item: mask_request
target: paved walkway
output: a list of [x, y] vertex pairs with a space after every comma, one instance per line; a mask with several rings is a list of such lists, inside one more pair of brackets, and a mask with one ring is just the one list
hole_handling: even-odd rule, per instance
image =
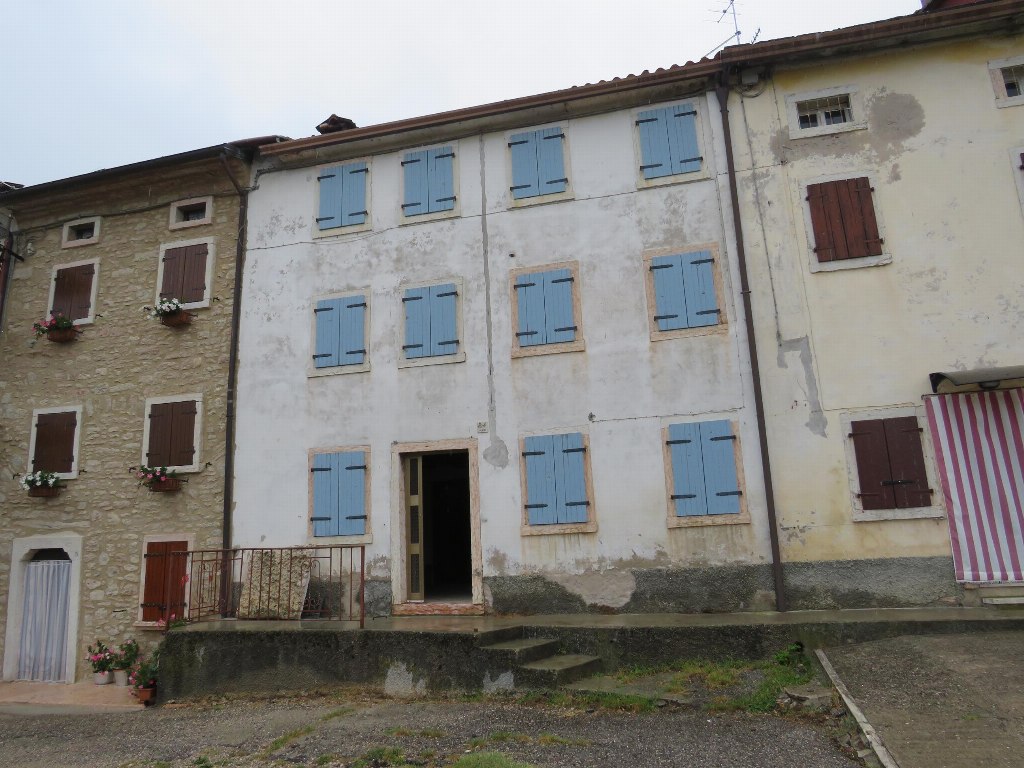
[[0, 712], [16, 712], [22, 714], [124, 712], [137, 711], [145, 708], [130, 693], [130, 688], [111, 684], [98, 686], [90, 681], [70, 685], [58, 683], [0, 682]]
[[900, 768], [1020, 768], [1024, 763], [1024, 632], [1001, 631], [957, 635], [907, 636], [827, 649], [824, 653]]

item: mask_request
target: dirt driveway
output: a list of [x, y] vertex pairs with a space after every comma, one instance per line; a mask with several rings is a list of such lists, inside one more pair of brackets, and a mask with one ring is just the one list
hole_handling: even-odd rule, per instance
[[842, 755], [821, 727], [798, 719], [744, 714], [710, 714], [689, 709], [667, 707], [648, 712], [626, 712], [597, 707], [558, 706], [504, 699], [471, 700], [452, 698], [400, 701], [365, 692], [336, 693], [299, 698], [208, 702], [166, 706], [136, 713], [91, 715], [0, 714], [0, 766], [121, 766], [180, 767], [296, 765], [372, 768], [389, 765], [449, 766], [468, 755], [473, 765], [502, 766], [690, 766], [734, 768], [797, 766], [804, 768], [850, 768], [859, 764]]

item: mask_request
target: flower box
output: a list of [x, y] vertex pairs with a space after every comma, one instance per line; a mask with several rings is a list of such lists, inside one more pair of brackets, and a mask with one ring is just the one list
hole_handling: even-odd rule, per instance
[[150, 492], [176, 492], [181, 490], [182, 482], [179, 478], [166, 477], [161, 480], [154, 480], [148, 485]]
[[61, 486], [33, 486], [28, 489], [28, 494], [30, 497], [41, 498], [51, 498], [59, 496]]
[[73, 327], [69, 328], [52, 328], [46, 331], [45, 335], [48, 341], [59, 343], [66, 343], [74, 341], [77, 337], [77, 329]]
[[171, 314], [161, 315], [159, 319], [162, 324], [168, 327], [176, 328], [189, 325], [192, 321], [192, 314], [184, 310], [180, 310]]

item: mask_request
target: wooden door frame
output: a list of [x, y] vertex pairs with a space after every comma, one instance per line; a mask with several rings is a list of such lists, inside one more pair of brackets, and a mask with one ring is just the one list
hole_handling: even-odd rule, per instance
[[[405, 510], [405, 484], [403, 466], [403, 457], [412, 454], [423, 454], [465, 451], [468, 455], [468, 467], [471, 545], [471, 604], [483, 605], [482, 554], [480, 524], [478, 441], [473, 438], [418, 442], [392, 443], [392, 497], [394, 501], [391, 517], [391, 547], [392, 601], [394, 606], [408, 602], [406, 541], [407, 525]], [[429, 601], [422, 605], [430, 606]]]

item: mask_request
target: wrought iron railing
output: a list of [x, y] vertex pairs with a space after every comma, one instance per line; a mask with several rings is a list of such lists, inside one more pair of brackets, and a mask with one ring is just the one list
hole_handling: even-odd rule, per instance
[[340, 546], [193, 550], [188, 552], [184, 592], [189, 622], [225, 618], [271, 620], [335, 620], [358, 621], [361, 628], [365, 625], [365, 547], [361, 545]]

